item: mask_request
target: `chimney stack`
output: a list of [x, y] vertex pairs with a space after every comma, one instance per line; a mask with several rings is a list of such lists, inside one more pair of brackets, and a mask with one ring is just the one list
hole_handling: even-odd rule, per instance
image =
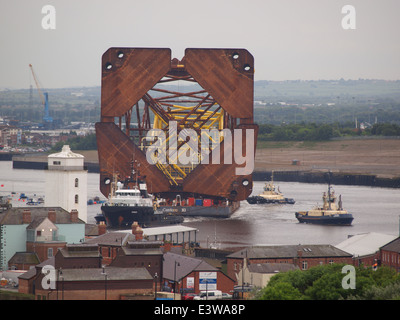
[[31, 213], [30, 209], [25, 209], [23, 210], [22, 223], [25, 224], [30, 224], [31, 222]]
[[76, 209], [72, 209], [70, 213], [71, 221], [71, 223], [77, 223], [78, 221], [78, 211]]
[[106, 232], [106, 225], [104, 221], [100, 221], [100, 222], [98, 226], [98, 234], [99, 236], [105, 234]]
[[49, 209], [48, 212], [48, 219], [55, 224], [56, 222], [56, 211], [53, 209]]
[[132, 226], [132, 234], [135, 235], [136, 235], [136, 230], [139, 226], [138, 227], [138, 223], [139, 222], [135, 221], [133, 222], [131, 228]]
[[137, 227], [136, 230], [135, 237], [136, 241], [140, 241], [143, 240], [143, 231], [141, 227]]
[[302, 251], [303, 250], [299, 249], [297, 251], [297, 258], [301, 258], [302, 256]]

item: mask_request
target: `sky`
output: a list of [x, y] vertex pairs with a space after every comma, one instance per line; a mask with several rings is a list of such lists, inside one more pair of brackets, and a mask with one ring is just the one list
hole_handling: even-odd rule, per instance
[[[57, 88], [101, 85], [101, 56], [110, 47], [156, 47], [171, 48], [173, 57], [182, 59], [185, 48], [246, 48], [255, 58], [255, 80], [281, 81], [286, 80], [377, 79], [400, 80], [400, 43], [398, 39], [400, 28], [400, 0], [199, 0], [80, 0], [0, 0], [0, 88], [28, 88], [35, 85], [28, 65], [32, 64], [43, 88]], [[50, 4], [55, 10], [54, 20], [48, 20], [48, 12], [41, 9]], [[47, 29], [42, 26], [42, 20], [48, 23], [55, 20], [55, 29]], [[349, 11], [341, 12], [345, 5], [352, 5], [356, 15], [349, 15]], [[355, 29], [345, 29], [342, 21], [354, 23]]]

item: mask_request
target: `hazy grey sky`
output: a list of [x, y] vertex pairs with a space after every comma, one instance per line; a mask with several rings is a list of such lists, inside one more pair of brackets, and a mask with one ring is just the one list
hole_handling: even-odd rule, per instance
[[[387, 79], [400, 79], [400, 43], [399, 39], [400, 23], [400, 0], [225, 0], [80, 0], [0, 0], [0, 88], [29, 88], [30, 84], [34, 85], [28, 65], [32, 64], [43, 86], [49, 88], [77, 86], [95, 86], [101, 83], [100, 57], [111, 46], [139, 47], [167, 47], [172, 49], [173, 57], [182, 58], [186, 47], [245, 48], [253, 54], [255, 61], [255, 80], [332, 79], [353, 79], [364, 78]], [[42, 8], [46, 5], [52, 5], [56, 11], [56, 30], [46, 30], [42, 28]], [[356, 11], [356, 30], [346, 30], [342, 28], [342, 20], [346, 15], [341, 12], [344, 5], [353, 5]]]

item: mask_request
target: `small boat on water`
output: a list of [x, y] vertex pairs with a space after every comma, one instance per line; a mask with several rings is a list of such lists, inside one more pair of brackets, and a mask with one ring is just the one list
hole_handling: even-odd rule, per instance
[[290, 204], [294, 204], [295, 200], [291, 198], [286, 198], [280, 191], [278, 186], [278, 191], [276, 188], [273, 181], [273, 173], [272, 171], [271, 177], [271, 181], [265, 184], [264, 189], [263, 187], [263, 192], [257, 196], [252, 196], [247, 198], [247, 202], [250, 204], [260, 204], [269, 203]]
[[337, 205], [336, 202], [336, 197], [334, 191], [330, 190], [332, 189], [330, 183], [328, 185], [328, 193], [324, 192], [322, 197], [323, 201], [323, 207], [317, 207], [311, 210], [307, 211], [300, 211], [295, 213], [296, 217], [300, 223], [307, 223], [323, 225], [351, 225], [353, 218], [352, 214], [348, 213], [348, 211], [344, 210], [342, 204], [341, 195], [339, 195], [339, 200]]

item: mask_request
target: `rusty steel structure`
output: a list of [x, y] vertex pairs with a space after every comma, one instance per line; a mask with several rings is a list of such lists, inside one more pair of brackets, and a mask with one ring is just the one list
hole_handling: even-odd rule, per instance
[[[202, 129], [216, 129], [220, 132], [228, 130], [232, 132], [236, 129], [252, 129], [254, 145], [254, 154], [258, 128], [253, 119], [253, 96], [254, 58], [246, 49], [186, 49], [184, 57], [180, 60], [171, 58], [171, 50], [167, 48], [109, 48], [102, 57], [101, 110], [101, 121], [96, 124], [96, 131], [100, 170], [100, 190], [107, 197], [110, 192], [110, 179], [117, 173], [121, 179], [130, 175], [134, 164], [136, 175], [145, 176], [149, 193], [174, 200], [177, 195], [196, 196], [237, 201], [246, 199], [252, 192], [252, 174], [237, 175], [235, 170], [243, 164], [221, 162], [216, 164], [211, 161], [187, 164], [168, 161], [164, 163], [149, 163], [146, 153], [150, 145], [156, 141], [149, 141], [147, 134], [153, 129], [162, 130], [169, 140], [172, 132], [178, 135], [186, 130], [191, 129], [198, 134], [198, 139], [178, 139], [176, 152], [186, 152], [191, 145], [199, 153], [194, 156], [200, 157], [201, 148], [197, 149], [203, 134]], [[223, 160], [225, 152], [234, 152], [235, 145], [221, 136], [220, 143], [213, 148], [207, 144], [209, 160], [215, 152]], [[247, 140], [243, 134], [241, 153], [245, 148]], [[170, 159], [172, 153], [166, 153], [166, 160]], [[205, 138], [213, 141], [211, 135]], [[175, 123], [173, 132], [171, 122]], [[158, 141], [162, 144], [168, 141]]]

